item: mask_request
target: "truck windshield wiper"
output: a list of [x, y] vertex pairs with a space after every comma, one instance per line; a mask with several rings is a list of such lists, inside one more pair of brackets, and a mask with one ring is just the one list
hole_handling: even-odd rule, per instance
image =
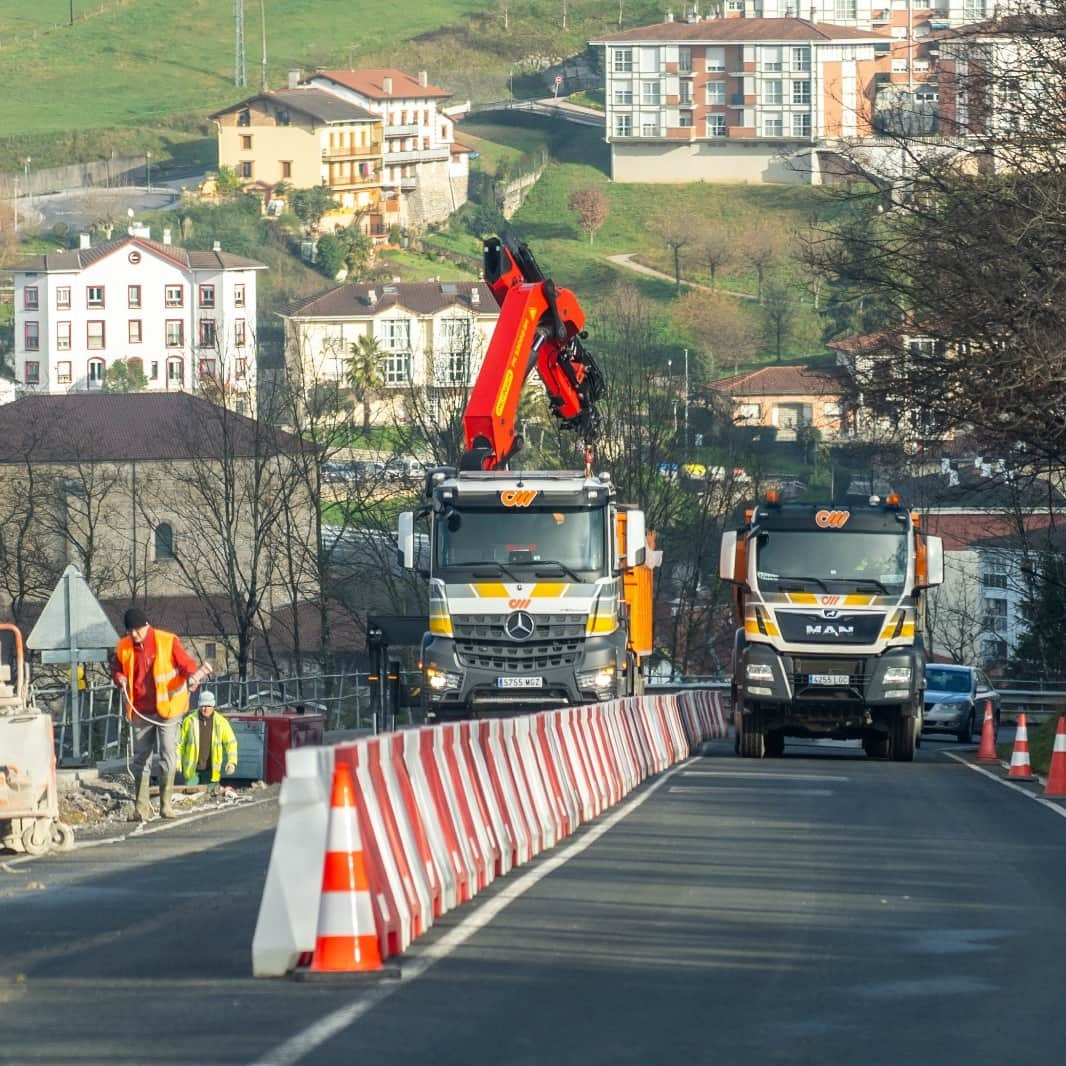
[[848, 579], [852, 584], [861, 585], [874, 586], [883, 594], [888, 595], [888, 591], [884, 584], [877, 579], [867, 578], [855, 578], [853, 579]]
[[521, 583], [521, 578], [505, 565], [495, 561], [480, 561], [478, 562], [470, 562], [449, 564], [450, 568], [461, 569], [480, 569], [486, 567], [491, 567], [500, 573], [504, 574], [517, 583]]
[[[825, 591], [829, 591], [826, 582], [819, 578], [806, 576], [802, 577], [796, 576], [779, 576], [773, 579], [780, 586], [792, 582], [797, 583], [801, 589], [803, 585], [813, 583]], [[782, 588], [781, 591], [790, 591]]]
[[[559, 568], [576, 583], [581, 583], [582, 580], [578, 574], [568, 566], [560, 561], [554, 560], [535, 560], [534, 563], [539, 566], [553, 566]], [[541, 577], [553, 576], [549, 573], [544, 573], [537, 569], [534, 576]]]

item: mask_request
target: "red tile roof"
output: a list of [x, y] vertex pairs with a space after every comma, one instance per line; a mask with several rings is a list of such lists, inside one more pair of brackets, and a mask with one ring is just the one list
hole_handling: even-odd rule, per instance
[[[395, 99], [449, 98], [452, 94], [446, 90], [430, 85], [424, 86], [420, 84], [417, 78], [395, 68], [343, 70], [329, 70], [317, 71], [313, 77], [330, 80], [370, 98], [382, 100]], [[392, 78], [392, 93], [385, 93], [384, 82], [385, 77]]]
[[779, 42], [802, 42], [823, 43], [841, 41], [858, 41], [881, 42], [892, 40], [889, 32], [875, 32], [826, 23], [817, 23], [795, 18], [730, 18], [726, 19], [704, 19], [698, 22], [665, 22], [626, 30], [593, 39], [590, 44], [597, 45], [605, 44], [680, 41], [716, 43]]
[[796, 395], [841, 395], [847, 388], [847, 378], [833, 368], [823, 369], [807, 366], [784, 365], [767, 367], [711, 382], [709, 387], [717, 392], [735, 397], [746, 396]]
[[903, 341], [904, 334], [898, 331], [883, 330], [878, 332], [826, 342], [826, 347], [843, 352], [858, 352], [882, 350], [900, 347]]

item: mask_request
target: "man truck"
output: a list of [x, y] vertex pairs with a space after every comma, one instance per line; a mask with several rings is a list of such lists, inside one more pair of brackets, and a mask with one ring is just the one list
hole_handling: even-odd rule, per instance
[[921, 733], [926, 658], [922, 630], [924, 619], [922, 591], [943, 581], [942, 540], [922, 532], [917, 514], [908, 513], [894, 493], [847, 505], [783, 502], [772, 491], [761, 504], [745, 511], [743, 524], [722, 534], [719, 576], [733, 586], [736, 624], [731, 691], [737, 752], [743, 757], [781, 756], [787, 737], [860, 739], [867, 755], [912, 761]]

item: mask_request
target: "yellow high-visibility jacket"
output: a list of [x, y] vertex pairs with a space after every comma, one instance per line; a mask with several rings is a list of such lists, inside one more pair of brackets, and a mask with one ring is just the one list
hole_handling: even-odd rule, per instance
[[[231, 724], [216, 710], [213, 714], [211, 752], [211, 783], [219, 783], [223, 766], [238, 763], [238, 749], [236, 737]], [[197, 768], [199, 756], [200, 714], [194, 713], [186, 717], [182, 723], [179, 741], [178, 754], [182, 774], [187, 781], [198, 773]]]

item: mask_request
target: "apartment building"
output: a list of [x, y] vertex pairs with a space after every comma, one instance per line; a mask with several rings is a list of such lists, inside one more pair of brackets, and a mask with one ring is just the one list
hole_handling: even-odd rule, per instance
[[381, 352], [380, 386], [369, 401], [369, 420], [374, 424], [403, 423], [412, 388], [431, 398], [453, 396], [473, 384], [500, 314], [491, 290], [482, 282], [459, 281], [386, 284], [382, 286], [363, 284], [342, 284], [282, 314], [285, 325], [286, 363], [290, 373], [311, 388], [329, 381], [347, 385], [353, 345], [362, 337], [374, 337]]
[[467, 201], [469, 176], [469, 149], [455, 142], [454, 121], [443, 108], [451, 93], [429, 84], [427, 71], [420, 71], [416, 78], [395, 68], [317, 71], [307, 83], [378, 116], [384, 127], [382, 187], [386, 194], [399, 197], [404, 225], [418, 226], [443, 221]]
[[118, 359], [143, 369], [149, 391], [193, 391], [203, 388], [221, 388], [235, 399], [236, 406], [250, 411], [254, 405], [256, 376], [256, 279], [265, 264], [222, 251], [218, 245], [211, 251], [191, 251], [171, 245], [166, 230], [163, 243], [129, 235], [92, 246], [84, 236], [78, 250], [32, 256], [13, 264], [15, 311], [15, 372], [19, 389], [25, 393], [58, 394], [102, 390], [108, 368]]
[[733, 181], [819, 184], [821, 179], [820, 145], [827, 141], [871, 134], [877, 74], [889, 68], [890, 33], [791, 18], [744, 18], [665, 22], [608, 35], [590, 43], [605, 48], [607, 140], [610, 144], [613, 180], [638, 182]]
[[259, 192], [268, 204], [280, 182], [299, 189], [323, 185], [334, 191], [340, 212], [349, 215], [345, 222], [357, 219], [364, 230], [373, 236], [383, 236], [391, 223], [398, 220], [398, 204], [383, 193], [383, 124], [380, 116], [333, 93], [299, 84], [295, 73], [288, 89], [261, 93], [211, 115], [217, 126], [220, 164], [232, 167], [247, 189]]

